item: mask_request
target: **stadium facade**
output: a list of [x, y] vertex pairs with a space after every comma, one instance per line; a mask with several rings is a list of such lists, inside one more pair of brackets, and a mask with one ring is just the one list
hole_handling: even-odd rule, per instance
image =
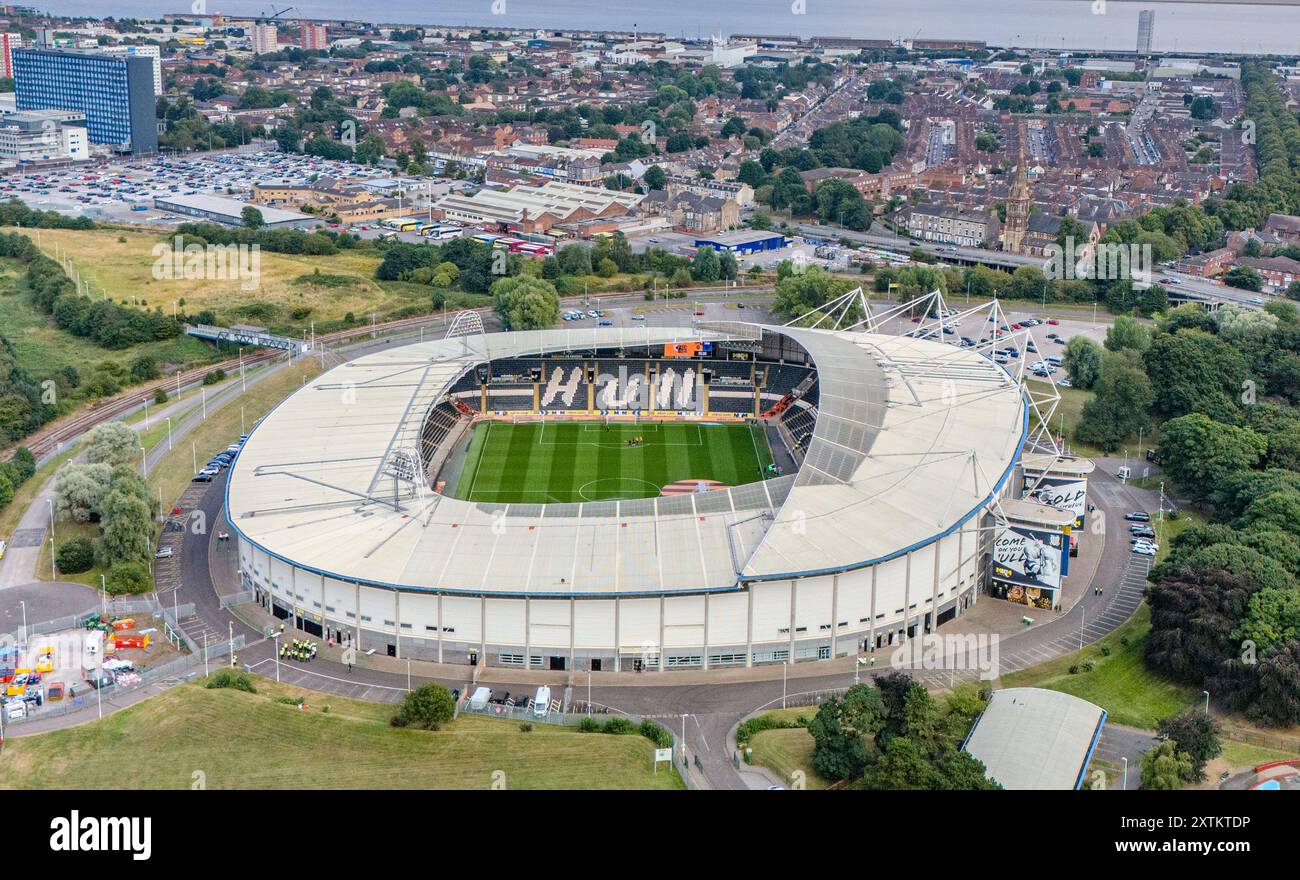
[[[982, 353], [927, 339], [868, 332], [761, 326], [736, 322], [684, 328], [592, 328], [470, 335], [391, 349], [335, 367], [285, 400], [256, 426], [232, 468], [226, 491], [226, 513], [237, 536], [242, 583], [266, 609], [312, 632], [394, 657], [547, 669], [631, 670], [744, 666], [841, 656], [920, 634], [968, 609], [987, 580], [995, 528], [991, 509], [1018, 492], [1016, 465], [1030, 435], [1031, 402], [1018, 381]], [[693, 371], [702, 396], [729, 387], [732, 403], [685, 403], [652, 393], [649, 411], [596, 410], [620, 419], [754, 419], [783, 434], [799, 466], [797, 471], [741, 486], [669, 496], [574, 503], [481, 503], [440, 494], [437, 475], [469, 423], [484, 418], [532, 418], [565, 402], [591, 419], [596, 389], [541, 399], [551, 366], [639, 358], [638, 374], [653, 383], [675, 366]], [[493, 368], [525, 370], [539, 359], [544, 366], [516, 384], [494, 381]], [[693, 350], [695, 358], [654, 361], [652, 354]]]

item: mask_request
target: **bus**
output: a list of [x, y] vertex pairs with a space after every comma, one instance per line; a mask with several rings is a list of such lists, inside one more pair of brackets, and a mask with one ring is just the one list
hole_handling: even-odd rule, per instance
[[481, 242], [485, 244], [491, 245], [501, 237], [490, 233], [481, 233], [473, 236], [473, 240]]

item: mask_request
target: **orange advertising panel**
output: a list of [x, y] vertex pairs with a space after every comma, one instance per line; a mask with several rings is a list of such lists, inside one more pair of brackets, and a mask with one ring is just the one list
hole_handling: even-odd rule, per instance
[[703, 350], [703, 345], [699, 342], [686, 342], [684, 343], [666, 343], [664, 346], [664, 357], [685, 358], [691, 358]]

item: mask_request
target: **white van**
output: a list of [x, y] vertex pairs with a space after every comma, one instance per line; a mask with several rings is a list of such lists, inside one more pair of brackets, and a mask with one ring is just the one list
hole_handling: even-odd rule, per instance
[[478, 687], [473, 693], [470, 699], [470, 708], [476, 710], [482, 710], [487, 706], [491, 696], [491, 690], [487, 687]]
[[537, 689], [534, 699], [532, 710], [534, 717], [542, 718], [546, 717], [549, 711], [551, 696], [550, 688], [547, 686], [542, 686]]

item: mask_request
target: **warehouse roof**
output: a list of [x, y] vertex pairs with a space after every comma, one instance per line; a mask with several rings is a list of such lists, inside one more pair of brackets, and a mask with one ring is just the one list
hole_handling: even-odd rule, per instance
[[[867, 333], [778, 328], [732, 322], [712, 328], [586, 328], [488, 334], [412, 345], [367, 355], [331, 370], [281, 403], [253, 432], [231, 471], [226, 508], [237, 531], [272, 555], [344, 580], [415, 589], [525, 595], [621, 595], [733, 590], [742, 582], [848, 569], [893, 557], [949, 533], [986, 508], [1008, 478], [1027, 432], [1027, 411], [1019, 387], [1003, 370], [979, 354], [928, 340]], [[461, 376], [485, 360], [561, 351], [724, 339], [727, 333], [753, 339], [759, 332], [784, 333], [806, 348], [819, 370], [820, 411], [804, 464], [796, 474], [723, 490], [681, 496], [568, 504], [493, 504], [463, 501], [399, 483], [403, 459], [415, 461], [424, 415]]]
[[988, 706], [977, 721], [963, 748], [985, 764], [987, 775], [1009, 790], [1072, 790], [1080, 787], [1106, 718], [1105, 711], [1091, 703], [1066, 693], [1038, 688], [1012, 688], [994, 691]]

